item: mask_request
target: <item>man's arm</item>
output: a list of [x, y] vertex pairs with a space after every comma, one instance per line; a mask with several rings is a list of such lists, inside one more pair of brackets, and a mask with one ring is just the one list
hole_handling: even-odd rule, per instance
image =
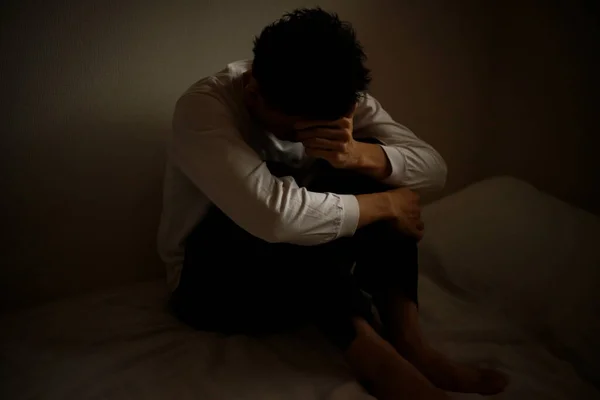
[[179, 101], [174, 116], [171, 156], [176, 166], [218, 207], [238, 225], [253, 235], [270, 242], [284, 242], [308, 245], [324, 243], [342, 236], [351, 236], [357, 228], [379, 220], [396, 218], [403, 195], [392, 195], [388, 192], [357, 196], [312, 192], [300, 187], [289, 177], [280, 179], [272, 175], [264, 162], [244, 141], [229, 122], [226, 113], [204, 96], [190, 96]]
[[418, 194], [407, 188], [399, 188], [390, 191], [379, 193], [362, 195], [358, 195], [357, 197], [361, 212], [358, 225], [359, 227], [371, 224], [380, 220], [390, 220], [394, 222], [396, 227], [419, 240], [423, 237], [424, 225], [421, 220], [420, 199]]
[[[363, 173], [391, 186], [400, 187], [407, 187], [414, 190], [432, 190], [441, 189], [445, 183], [447, 170], [446, 165], [439, 153], [405, 127], [395, 122], [381, 107], [375, 99], [367, 95], [350, 114], [335, 121], [303, 121], [296, 124], [297, 140], [303, 142], [307, 156], [325, 159], [335, 168], [351, 169]], [[381, 144], [364, 143], [359, 139], [374, 139]]]
[[354, 139], [373, 138], [378, 140], [382, 145], [363, 143], [359, 142], [359, 162], [356, 168], [388, 184], [398, 187], [406, 187], [417, 190], [441, 190], [445, 184], [447, 173], [447, 167], [441, 155], [431, 146], [419, 138], [407, 128], [394, 121], [373, 96], [366, 95], [357, 106], [354, 116]]

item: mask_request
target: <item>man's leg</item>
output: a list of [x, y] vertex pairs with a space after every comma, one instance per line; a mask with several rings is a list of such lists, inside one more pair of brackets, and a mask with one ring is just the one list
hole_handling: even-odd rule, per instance
[[442, 389], [448, 391], [468, 393], [475, 393], [483, 395], [492, 395], [502, 392], [508, 384], [508, 377], [501, 372], [491, 369], [473, 367], [453, 361], [435, 349], [427, 342], [422, 333], [419, 325], [418, 310], [416, 304], [400, 293], [389, 295], [386, 301], [386, 309], [382, 313], [387, 329], [387, 337], [391, 344], [429, 379], [433, 384]]
[[372, 328], [370, 306], [350, 273], [352, 262], [349, 251], [342, 249], [349, 245], [343, 241], [334, 241], [327, 245], [304, 247], [300, 246], [268, 244], [251, 236], [233, 223], [217, 209], [213, 209], [199, 228], [194, 231], [186, 243], [186, 258], [179, 287], [173, 295], [171, 304], [175, 314], [186, 323], [198, 329], [231, 333], [244, 333], [257, 334], [285, 329], [310, 318], [317, 323], [328, 337], [340, 347], [358, 379], [370, 381], [374, 392], [380, 400], [403, 398], [435, 400], [447, 399], [446, 395], [435, 387]]
[[353, 261], [348, 256], [337, 250], [341, 243], [336, 241], [322, 246], [297, 246], [289, 244], [268, 243], [251, 235], [238, 226], [216, 207], [211, 207], [207, 215], [187, 238], [184, 262], [179, 285], [171, 297], [171, 307], [176, 316], [189, 325], [197, 329], [232, 334], [257, 334], [277, 332], [295, 328], [314, 318], [313, 310], [322, 310], [323, 315], [330, 314], [329, 318], [323, 317], [324, 325], [330, 329], [343, 345], [341, 337], [345, 335], [351, 341], [351, 333], [346, 332], [346, 327], [340, 328], [341, 322], [356, 314], [367, 316], [370, 310], [349, 272]]
[[445, 400], [449, 399], [445, 392], [435, 386], [413, 365], [406, 359], [366, 321], [360, 318], [354, 318], [353, 325], [356, 333], [353, 341], [344, 351], [344, 355], [349, 365], [356, 375], [358, 379], [365, 383], [371, 393], [379, 400], [395, 400], [399, 399], [424, 400]]
[[[419, 326], [418, 309], [418, 253], [417, 242], [394, 228], [386, 222], [379, 222], [360, 229], [352, 239], [352, 247], [356, 255], [357, 262], [354, 274], [360, 287], [370, 293], [381, 315], [384, 335], [394, 348], [416, 367], [434, 384], [443, 390], [484, 394], [494, 394], [502, 391], [508, 382], [506, 376], [494, 370], [474, 368], [451, 361], [428, 344]], [[355, 194], [379, 192], [390, 188], [352, 172], [329, 170], [330, 175], [326, 181], [317, 182], [315, 186], [320, 190], [329, 185], [334, 192]]]
[[[433, 385], [422, 373], [396, 350], [389, 341], [385, 340], [375, 328], [374, 316], [370, 314], [370, 318], [353, 317], [351, 329], [345, 328], [345, 332], [351, 332], [342, 343], [341, 347], [350, 366], [359, 378], [364, 380], [378, 399], [395, 399], [399, 398], [422, 399], [448, 399], [447, 395], [441, 390]], [[336, 170], [324, 164], [317, 179], [309, 185], [309, 189], [324, 192], [329, 191], [342, 194], [355, 194], [381, 192], [390, 188], [353, 172]], [[369, 239], [374, 226], [360, 229], [352, 238], [339, 239], [337, 253], [349, 253], [353, 261], [359, 261], [360, 255], [366, 247], [379, 254], [387, 254], [386, 243]], [[395, 285], [401, 287], [405, 293], [412, 293], [411, 297], [416, 301], [417, 285], [417, 270], [409, 270], [400, 277], [396, 276]], [[325, 328], [325, 334], [331, 337], [335, 331]], [[354, 273], [355, 286], [362, 278]], [[401, 250], [398, 257], [410, 257], [412, 253], [403, 254]], [[392, 238], [385, 237], [389, 241], [391, 246], [396, 246]], [[383, 226], [391, 229], [391, 225], [382, 222]], [[380, 230], [375, 227], [375, 234]], [[335, 326], [342, 326], [338, 322]]]
[[418, 284], [418, 253], [417, 242], [385, 223], [377, 223], [363, 229], [355, 234], [355, 245], [359, 252], [355, 273], [360, 285], [373, 296], [374, 303], [379, 311], [383, 325], [383, 334], [398, 351], [402, 355], [416, 367], [436, 386], [447, 391], [474, 393], [489, 395], [503, 391], [507, 384], [507, 376], [494, 370], [476, 368], [455, 362], [434, 349], [426, 340], [420, 328], [419, 322], [417, 288]]

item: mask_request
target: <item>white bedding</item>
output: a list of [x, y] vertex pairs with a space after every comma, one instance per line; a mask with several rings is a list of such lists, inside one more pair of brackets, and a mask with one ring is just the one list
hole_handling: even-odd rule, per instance
[[[166, 294], [162, 283], [149, 282], [75, 299], [66, 300], [0, 316], [0, 399], [263, 399], [332, 399], [357, 400], [370, 398], [351, 377], [336, 350], [311, 328], [293, 335], [254, 339], [240, 336], [228, 337], [194, 331], [180, 324], [165, 311]], [[569, 400], [600, 399], [600, 392], [581, 375], [597, 379], [590, 370], [577, 365], [569, 355], [577, 353], [560, 353], [524, 321], [525, 311], [513, 318], [514, 305], [503, 308], [495, 297], [487, 298], [477, 293], [477, 280], [470, 274], [468, 285], [460, 280], [461, 264], [475, 255], [464, 256], [462, 261], [451, 257], [452, 250], [444, 250], [442, 245], [455, 239], [443, 240], [444, 218], [436, 216], [439, 212], [453, 210], [453, 204], [469, 203], [469, 192], [460, 200], [445, 200], [428, 208], [425, 218], [430, 236], [422, 245], [422, 273], [420, 282], [421, 316], [426, 333], [438, 347], [460, 360], [495, 366], [509, 373], [513, 379], [506, 393], [492, 398], [522, 400], [542, 399]], [[520, 184], [512, 179], [479, 188], [491, 194]], [[588, 325], [577, 325], [577, 330], [585, 337]], [[456, 399], [475, 399], [479, 396], [455, 395]], [[524, 185], [520, 190], [533, 193], [534, 188]], [[462, 234], [476, 247], [475, 239]], [[490, 274], [479, 273], [484, 282]], [[556, 293], [551, 293], [552, 302], [556, 300]], [[524, 199], [522, 193], [514, 199]], [[567, 345], [571, 337], [564, 337]]]

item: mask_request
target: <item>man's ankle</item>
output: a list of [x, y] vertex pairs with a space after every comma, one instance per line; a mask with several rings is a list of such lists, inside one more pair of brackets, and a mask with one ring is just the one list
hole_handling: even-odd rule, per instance
[[354, 339], [344, 353], [345, 358], [350, 366], [358, 375], [359, 379], [371, 379], [386, 364], [386, 360], [394, 357], [395, 350], [392, 345], [383, 339], [367, 321], [362, 318], [354, 318], [353, 323], [356, 334]]

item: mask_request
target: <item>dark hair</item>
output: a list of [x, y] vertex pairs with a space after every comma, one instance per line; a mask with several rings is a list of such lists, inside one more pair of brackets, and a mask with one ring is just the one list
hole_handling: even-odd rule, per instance
[[260, 35], [254, 41], [253, 75], [258, 84], [261, 95], [270, 106], [288, 115], [297, 115], [305, 118], [331, 120], [339, 118], [347, 113], [367, 89], [370, 81], [370, 71], [363, 65], [366, 58], [362, 47], [350, 23], [341, 21], [337, 14], [324, 11], [320, 8], [308, 9], [303, 8], [287, 13], [280, 19], [264, 28]]

